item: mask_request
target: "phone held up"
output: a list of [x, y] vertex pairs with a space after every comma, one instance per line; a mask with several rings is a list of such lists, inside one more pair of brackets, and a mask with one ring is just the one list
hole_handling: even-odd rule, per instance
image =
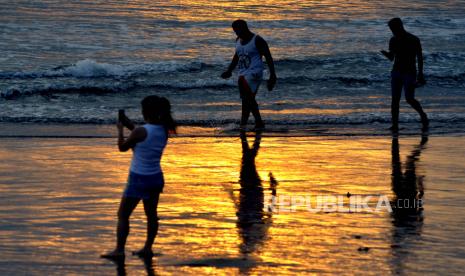
[[119, 122], [123, 122], [125, 117], [125, 110], [123, 109], [119, 109], [118, 112], [118, 120]]

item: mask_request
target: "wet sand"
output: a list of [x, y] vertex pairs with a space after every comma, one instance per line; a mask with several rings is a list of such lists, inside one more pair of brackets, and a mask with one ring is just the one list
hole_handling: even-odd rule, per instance
[[[132, 217], [124, 267], [99, 258], [100, 254], [112, 248], [115, 242], [116, 211], [125, 182], [131, 154], [117, 152], [114, 138], [0, 138], [0, 275], [32, 274], [41, 275], [113, 274], [126, 272], [130, 275], [149, 273], [170, 274], [260, 274], [339, 273], [402, 274], [417, 273], [460, 274], [465, 266], [465, 226], [463, 198], [465, 194], [465, 139], [461, 135], [429, 136], [427, 141], [420, 136], [402, 136], [396, 141], [389, 136], [373, 137], [362, 136], [348, 137], [263, 137], [257, 141], [252, 133], [247, 139], [248, 147], [240, 137], [181, 137], [171, 139], [162, 161], [166, 183], [159, 205], [160, 229], [154, 247], [157, 254], [150, 264], [130, 255], [130, 251], [141, 248], [145, 238], [145, 221], [142, 206], [138, 206]], [[311, 212], [302, 207], [291, 213], [283, 209], [261, 211], [270, 195], [284, 196], [351, 195], [385, 195], [392, 201], [403, 196], [401, 190], [411, 184], [416, 187], [414, 193], [423, 194], [423, 210], [386, 212]], [[270, 171], [277, 182], [270, 184]]]

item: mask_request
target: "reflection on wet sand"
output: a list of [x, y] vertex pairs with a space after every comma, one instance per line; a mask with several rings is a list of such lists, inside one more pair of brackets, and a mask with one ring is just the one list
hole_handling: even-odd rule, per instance
[[[124, 258], [111, 259], [111, 261], [115, 264], [116, 268], [117, 275], [120, 276], [125, 276], [127, 275], [125, 258], [123, 257]], [[149, 276], [156, 275], [154, 268], [153, 259], [153, 257], [139, 257], [140, 260], [143, 261], [146, 273]]]
[[[420, 137], [406, 137], [392, 143], [392, 137], [260, 137], [249, 133], [247, 149], [238, 137], [177, 138], [172, 141], [163, 160], [167, 185], [160, 202], [161, 229], [155, 252], [163, 253], [153, 259], [155, 273], [163, 275], [237, 275], [242, 271], [250, 275], [366, 274], [369, 270], [379, 274], [422, 274], [426, 272], [437, 274], [461, 274], [464, 262], [460, 246], [463, 240], [463, 183], [465, 168], [463, 160], [465, 145], [463, 137], [430, 136], [425, 149], [419, 145]], [[115, 153], [113, 139], [42, 139], [2, 139], [0, 150], [0, 249], [1, 254], [0, 275], [43, 274], [115, 275], [118, 267], [99, 258], [102, 248], [114, 244], [114, 220], [119, 197], [125, 184], [130, 155]], [[428, 175], [423, 181], [428, 194], [422, 223], [420, 210], [396, 210], [393, 214], [385, 212], [354, 212], [334, 213], [311, 212], [299, 207], [296, 212], [279, 211], [269, 215], [266, 208], [270, 193], [267, 174], [271, 170], [279, 181], [279, 196], [337, 195], [349, 192], [354, 195], [385, 195], [397, 198], [421, 197], [421, 175]], [[135, 210], [132, 236], [128, 242], [128, 252], [144, 242], [146, 230], [143, 207]], [[120, 266], [121, 275], [147, 275], [145, 265], [138, 257], [126, 255], [125, 265]], [[414, 182], [413, 190], [402, 190], [403, 185]], [[24, 258], [25, 251], [35, 258]], [[358, 251], [363, 247], [369, 251]]]
[[151, 276], [156, 275], [154, 268], [153, 260], [152, 257], [141, 257], [143, 258], [139, 258], [143, 261], [146, 272], [148, 276]]
[[125, 257], [121, 258], [113, 259], [109, 259], [114, 263], [116, 267], [116, 271], [118, 276], [125, 276], [127, 275], [126, 270]]
[[416, 163], [419, 159], [422, 151], [425, 147], [428, 140], [428, 134], [424, 133], [419, 144], [415, 147], [407, 157], [405, 163], [405, 172], [402, 171], [402, 165], [399, 150], [399, 142], [397, 137], [392, 138], [392, 189], [394, 193], [394, 199], [392, 203], [393, 231], [391, 244], [393, 259], [393, 271], [397, 274], [404, 272], [404, 260], [409, 253], [409, 246], [419, 238], [422, 232], [423, 224], [423, 215], [424, 175], [417, 175], [416, 167]]
[[[264, 200], [265, 190], [262, 185], [262, 181], [257, 171], [255, 160], [260, 147], [261, 137], [261, 133], [257, 132], [252, 147], [249, 147], [246, 134], [243, 131], [240, 135], [242, 146], [242, 155], [239, 184], [240, 182], [239, 199], [234, 199], [235, 203], [237, 219], [236, 223], [241, 241], [239, 248], [240, 253], [244, 258], [253, 253], [259, 251], [261, 247], [267, 238], [268, 229], [271, 225], [272, 221], [272, 213], [264, 211]], [[276, 195], [276, 190], [277, 182], [271, 172], [269, 173], [271, 195]]]

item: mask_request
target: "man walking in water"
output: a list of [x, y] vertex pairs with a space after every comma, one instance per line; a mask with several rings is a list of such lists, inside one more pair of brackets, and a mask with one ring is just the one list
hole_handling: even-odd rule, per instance
[[263, 76], [264, 65], [261, 57], [264, 56], [268, 65], [270, 73], [267, 87], [270, 92], [276, 83], [276, 75], [273, 60], [267, 42], [261, 37], [251, 32], [244, 20], [237, 20], [232, 23], [232, 27], [237, 36], [236, 51], [234, 56], [226, 72], [220, 76], [225, 79], [231, 77], [232, 72], [237, 65], [239, 66], [239, 75], [238, 82], [240, 94], [242, 101], [242, 113], [240, 125], [241, 130], [245, 130], [250, 113], [252, 113], [255, 119], [255, 129], [260, 130], [264, 128], [264, 124], [261, 118], [258, 106], [255, 97]]
[[[428, 129], [429, 121], [419, 102], [415, 98], [415, 87], [421, 85], [425, 84], [423, 72], [423, 58], [421, 44], [419, 38], [409, 33], [404, 29], [403, 24], [400, 18], [393, 18], [388, 23], [393, 35], [389, 43], [389, 51], [381, 51], [381, 53], [394, 63], [391, 75], [391, 80], [392, 100], [391, 107], [392, 125], [390, 129], [393, 131], [398, 131], [399, 106], [402, 90], [404, 88], [406, 101], [419, 113], [424, 130]], [[418, 77], [416, 65], [418, 61]]]

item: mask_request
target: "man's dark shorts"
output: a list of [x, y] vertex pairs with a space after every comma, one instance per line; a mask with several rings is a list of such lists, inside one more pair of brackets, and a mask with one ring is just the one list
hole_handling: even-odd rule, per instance
[[416, 75], [413, 73], [402, 73], [393, 71], [392, 73], [391, 71], [391, 85], [392, 97], [401, 97], [402, 89], [404, 89], [406, 98], [414, 98], [415, 89], [416, 81]]

